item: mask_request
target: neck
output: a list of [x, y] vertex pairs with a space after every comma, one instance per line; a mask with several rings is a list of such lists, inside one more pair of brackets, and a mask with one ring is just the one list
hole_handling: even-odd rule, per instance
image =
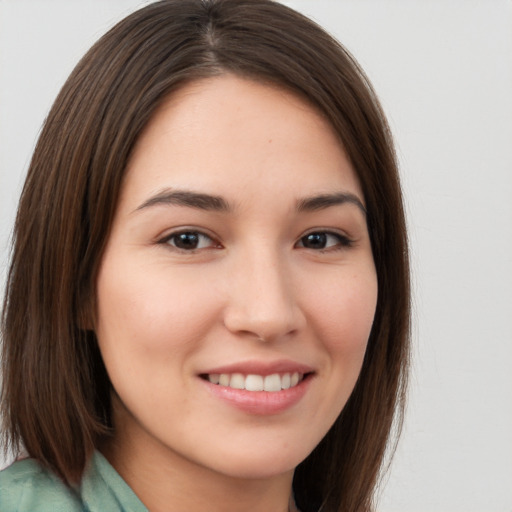
[[[205, 512], [238, 512], [242, 509], [246, 512], [287, 512], [294, 509], [294, 504], [290, 505], [290, 500], [293, 471], [282, 474], [255, 478], [243, 478], [218, 472], [203, 466], [177, 453], [146, 435], [122, 427], [116, 429], [116, 435], [104, 445], [101, 451], [146, 507], [152, 512]], [[123, 421], [116, 424], [123, 425]]]

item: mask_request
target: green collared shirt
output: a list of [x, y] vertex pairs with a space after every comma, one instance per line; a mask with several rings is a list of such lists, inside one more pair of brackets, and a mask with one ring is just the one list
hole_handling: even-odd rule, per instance
[[75, 488], [68, 487], [55, 475], [42, 467], [33, 459], [25, 459], [16, 462], [4, 470], [0, 472], [0, 512], [149, 512], [126, 483], [115, 470], [99, 452], [95, 452], [86, 470], [79, 486]]

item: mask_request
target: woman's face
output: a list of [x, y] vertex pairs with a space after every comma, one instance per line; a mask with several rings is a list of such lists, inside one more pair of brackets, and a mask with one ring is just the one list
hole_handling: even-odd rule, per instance
[[343, 149], [327, 121], [302, 99], [277, 88], [226, 75], [186, 85], [161, 107], [140, 138], [131, 159], [98, 277], [96, 332], [104, 361], [113, 386], [117, 445], [133, 451], [230, 476], [259, 478], [288, 473], [312, 451], [341, 412], [358, 378], [377, 302], [377, 282], [360, 185]]

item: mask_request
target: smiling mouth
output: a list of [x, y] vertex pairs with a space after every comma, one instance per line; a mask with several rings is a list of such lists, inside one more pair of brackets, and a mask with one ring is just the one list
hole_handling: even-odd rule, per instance
[[252, 391], [256, 392], [258, 391], [277, 392], [295, 387], [311, 374], [305, 373], [293, 372], [291, 373], [285, 373], [281, 374], [277, 373], [266, 375], [251, 374], [245, 375], [240, 373], [204, 374], [200, 377], [208, 381], [213, 384], [218, 386], [241, 390]]

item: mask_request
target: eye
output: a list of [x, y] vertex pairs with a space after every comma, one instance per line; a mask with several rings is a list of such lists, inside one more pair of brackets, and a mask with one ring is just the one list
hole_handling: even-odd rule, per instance
[[216, 247], [218, 244], [205, 234], [197, 231], [187, 230], [171, 234], [160, 241], [160, 243], [169, 245], [183, 251], [191, 251], [208, 248]]
[[297, 244], [298, 247], [315, 250], [320, 250], [333, 249], [345, 247], [350, 247], [352, 241], [346, 236], [336, 233], [321, 231], [309, 233], [301, 238], [300, 239]]

